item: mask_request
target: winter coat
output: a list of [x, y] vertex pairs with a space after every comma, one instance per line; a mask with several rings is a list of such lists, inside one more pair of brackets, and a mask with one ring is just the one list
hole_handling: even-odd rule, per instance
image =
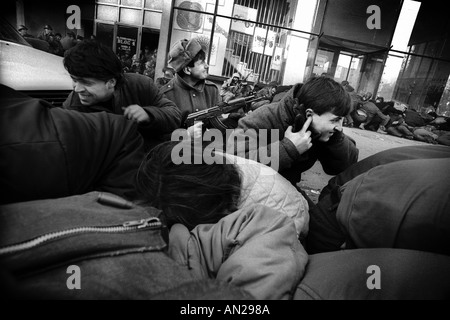
[[110, 192], [131, 199], [135, 197], [134, 178], [144, 154], [143, 141], [134, 123], [121, 116], [104, 113], [86, 114], [54, 107], [43, 100], [31, 98], [1, 84], [0, 105], [0, 169], [1, 203], [15, 202], [62, 197], [90, 192], [94, 190]]
[[113, 99], [112, 106], [99, 105], [91, 106], [85, 106], [81, 104], [78, 94], [72, 92], [63, 104], [64, 108], [78, 111], [88, 113], [104, 111], [116, 114], [123, 115], [123, 108], [133, 104], [141, 106], [147, 113], [151, 119], [149, 123], [139, 124], [139, 130], [148, 144], [153, 144], [157, 141], [163, 141], [162, 136], [169, 134], [181, 126], [181, 115], [179, 110], [174, 103], [158, 91], [158, 89], [151, 79], [142, 75], [130, 73], [124, 73], [124, 83], [115, 90]]
[[[266, 105], [256, 110], [239, 120], [238, 128], [235, 131], [235, 135], [243, 137], [248, 129], [277, 129], [279, 134], [279, 140], [273, 142], [278, 152], [279, 167], [278, 172], [292, 183], [295, 184], [299, 182], [301, 177], [301, 173], [312, 167], [317, 160], [320, 161], [325, 172], [330, 175], [336, 175], [343, 171], [351, 165], [357, 162], [359, 152], [354, 141], [353, 141], [342, 132], [337, 132], [326, 142], [314, 141], [312, 147], [303, 154], [299, 154], [294, 144], [288, 139], [283, 136], [288, 127], [293, 125], [299, 115], [306, 119], [305, 110], [300, 107], [295, 95], [302, 84], [297, 84], [291, 89], [281, 101]], [[249, 143], [241, 144], [237, 146], [233, 146], [234, 141], [231, 139], [228, 141], [227, 150], [234, 150], [235, 154], [242, 155], [253, 160], [258, 160], [258, 154], [261, 154], [260, 148], [265, 148], [268, 155], [274, 157], [270, 153], [272, 146], [270, 145], [271, 139], [269, 134], [267, 146], [263, 145], [258, 148], [257, 152], [248, 152], [253, 150], [249, 150]], [[300, 127], [304, 125], [301, 122]]]
[[246, 208], [250, 208], [258, 204], [266, 206], [276, 210], [284, 214], [293, 219], [299, 239], [303, 239], [308, 235], [309, 215], [309, 208], [308, 203], [301, 193], [287, 180], [271, 168], [252, 160], [234, 156], [229, 154], [225, 154], [228, 161], [236, 165], [240, 173], [242, 183], [241, 189], [240, 202], [238, 205], [238, 209]]
[[160, 89], [161, 93], [165, 94], [167, 98], [175, 103], [181, 111], [182, 122], [184, 121], [189, 114], [197, 111], [204, 110], [215, 106], [220, 100], [219, 91], [216, 85], [212, 82], [206, 80], [201, 82], [194, 87], [185, 82], [177, 73], [172, 80]]
[[241, 209], [223, 218], [217, 224], [200, 224], [189, 232], [186, 227], [180, 224], [176, 224], [170, 229], [169, 255], [178, 262], [187, 267], [200, 278], [213, 278], [239, 287], [257, 299], [292, 299], [299, 281], [303, 278], [308, 256], [297, 237], [294, 222], [288, 217], [268, 207], [257, 205], [252, 207]]

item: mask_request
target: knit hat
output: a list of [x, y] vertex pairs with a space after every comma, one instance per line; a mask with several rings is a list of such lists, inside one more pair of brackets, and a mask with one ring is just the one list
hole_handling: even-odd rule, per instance
[[184, 39], [177, 42], [170, 48], [169, 55], [168, 66], [172, 68], [177, 72], [178, 72], [188, 65], [201, 50], [206, 51], [201, 42], [194, 38], [190, 40]]

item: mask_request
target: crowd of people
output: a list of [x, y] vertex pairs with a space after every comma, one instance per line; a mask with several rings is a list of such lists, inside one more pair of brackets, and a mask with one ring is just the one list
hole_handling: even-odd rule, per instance
[[386, 101], [381, 96], [373, 99], [372, 93], [368, 92], [361, 95], [356, 94], [355, 90], [346, 80], [341, 83], [350, 94], [353, 102], [353, 111], [346, 117], [344, 126], [351, 127], [357, 127], [363, 130], [369, 130], [404, 138], [434, 144], [450, 145], [450, 118], [442, 115], [438, 115], [435, 111], [419, 112], [413, 109], [409, 109], [406, 104], [394, 100]]
[[[61, 108], [53, 108], [43, 100], [32, 98], [2, 85], [0, 98], [1, 126], [0, 144], [2, 193], [2, 221], [9, 221], [31, 208], [20, 204], [34, 200], [37, 205], [81, 215], [93, 208], [90, 192], [109, 192], [132, 204], [103, 214], [131, 214], [125, 209], [154, 208], [168, 231], [161, 242], [150, 236], [138, 251], [103, 255], [96, 251], [82, 262], [91, 279], [102, 279], [104, 270], [116, 270], [115, 277], [108, 276], [108, 283], [96, 281], [92, 291], [82, 290], [84, 295], [112, 298], [163, 298], [224, 297], [231, 299], [442, 299], [450, 297], [449, 185], [450, 150], [445, 146], [424, 146], [396, 148], [359, 161], [359, 151], [355, 141], [344, 133], [343, 125], [355, 111], [355, 102], [345, 85], [325, 76], [314, 77], [291, 86], [279, 86], [275, 83], [252, 91], [265, 99], [242, 112], [219, 115], [220, 123], [233, 132], [232, 137], [212, 150], [202, 138], [206, 131], [214, 129], [213, 122], [201, 121], [189, 126], [184, 125], [187, 116], [195, 112], [204, 111], [238, 97], [239, 74], [235, 75], [221, 90], [208, 79], [207, 48], [194, 37], [176, 42], [169, 51], [167, 68], [174, 72], [160, 88], [143, 72], [126, 72], [120, 58], [109, 48], [94, 40], [82, 41], [65, 52], [64, 65], [73, 81], [73, 89]], [[22, 274], [7, 264], [0, 264], [0, 277], [18, 297], [25, 289], [28, 297], [77, 297], [57, 284], [57, 272]], [[314, 203], [299, 186], [303, 172], [309, 170], [318, 160], [327, 174], [334, 176], [323, 189], [318, 203]], [[28, 231], [19, 227], [1, 238], [0, 261], [8, 261], [9, 248]], [[372, 265], [382, 267], [382, 290], [371, 290], [366, 269]], [[377, 117], [389, 131], [391, 116], [382, 117], [375, 111], [359, 123], [368, 130]], [[171, 134], [181, 130], [187, 139], [172, 141]], [[257, 136], [257, 145], [245, 139], [250, 131]], [[217, 160], [211, 164], [203, 157], [208, 151]], [[174, 161], [174, 155], [187, 161], [181, 164]], [[266, 163], [264, 155], [271, 155], [271, 163]], [[167, 271], [174, 276], [158, 278]], [[262, 134], [269, 132], [269, 138], [263, 141]], [[35, 281], [36, 277], [45, 276], [45, 281]], [[371, 101], [367, 95], [360, 104]], [[78, 246], [75, 238], [70, 246]], [[62, 216], [55, 223], [64, 223]], [[129, 260], [119, 258], [128, 254]], [[355, 126], [360, 124], [352, 117]]]
[[[64, 56], [64, 52], [68, 50], [74, 46], [79, 42], [83, 41], [84, 37], [80, 35], [76, 35], [74, 32], [70, 31], [63, 37], [61, 33], [54, 31], [51, 25], [45, 24], [41, 32], [36, 36], [32, 35], [28, 33], [28, 28], [24, 25], [19, 25], [18, 28], [19, 33], [32, 45], [40, 49], [59, 56]], [[33, 39], [41, 40], [41, 43], [36, 43]], [[93, 34], [90, 38], [96, 38]]]
[[164, 77], [159, 80], [155, 79], [155, 71], [157, 55], [157, 49], [152, 50], [147, 46], [145, 46], [144, 50], [139, 53], [132, 54], [128, 51], [122, 51], [117, 54], [122, 64], [123, 69], [125, 73], [135, 73], [142, 74], [152, 79], [158, 84], [165, 78], [168, 77], [172, 78], [173, 75], [167, 67], [163, 71]]

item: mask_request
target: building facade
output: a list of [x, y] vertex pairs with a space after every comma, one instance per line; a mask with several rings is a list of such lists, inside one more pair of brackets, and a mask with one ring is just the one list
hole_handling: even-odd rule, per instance
[[200, 38], [209, 49], [208, 59], [211, 79], [219, 83], [237, 71], [249, 81], [267, 83], [275, 81], [282, 85], [289, 85], [304, 81], [314, 75], [325, 74], [340, 82], [347, 80], [358, 93], [370, 92], [387, 100], [395, 99], [418, 111], [433, 109], [440, 114], [450, 115], [450, 26], [443, 5], [437, 2], [406, 0], [177, 0], [170, 1], [156, 0], [97, 0], [59, 1], [56, 10], [43, 12], [36, 10], [36, 4], [29, 0], [16, 1], [16, 23], [25, 23], [32, 26], [45, 23], [43, 16], [53, 14], [54, 25], [63, 27], [68, 16], [63, 7], [78, 2], [82, 13], [82, 26], [78, 33], [94, 34], [98, 40], [113, 48], [118, 55], [138, 56], [147, 49], [156, 56], [155, 77], [162, 76], [162, 69], [167, 62], [167, 54], [172, 44], [181, 39]]

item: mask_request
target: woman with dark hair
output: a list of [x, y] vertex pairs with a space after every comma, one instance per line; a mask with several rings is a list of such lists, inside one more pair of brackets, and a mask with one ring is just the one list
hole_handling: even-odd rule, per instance
[[[406, 147], [389, 150], [367, 158], [330, 180], [329, 185], [322, 192], [318, 205], [310, 208], [311, 214], [323, 217], [313, 221], [310, 235], [303, 241], [298, 241], [296, 222], [280, 211], [291, 201], [282, 201], [281, 207], [272, 206], [273, 195], [287, 192], [281, 186], [293, 186], [278, 174], [273, 175], [281, 180], [270, 183], [261, 180], [254, 183], [272, 190], [269, 197], [263, 196], [249, 204], [242, 206], [242, 200], [260, 195], [260, 190], [245, 195], [247, 171], [245, 166], [257, 164], [251, 161], [225, 163], [231, 157], [227, 154], [214, 154], [215, 164], [206, 159], [205, 148], [197, 147], [189, 142], [167, 142], [158, 146], [150, 152], [140, 167], [138, 178], [139, 189], [150, 204], [163, 210], [163, 215], [171, 219], [168, 255], [201, 279], [211, 278], [237, 286], [257, 299], [392, 299], [447, 299], [450, 285], [447, 269], [450, 265], [447, 227], [449, 202], [447, 184], [449, 174], [443, 175], [444, 166], [448, 166], [448, 151], [443, 148]], [[433, 161], [433, 170], [418, 175], [414, 173], [428, 161]], [[419, 190], [432, 190], [428, 194], [422, 192], [417, 196]], [[399, 176], [408, 178], [395, 183]], [[323, 224], [332, 225], [331, 230]], [[405, 193], [399, 198], [399, 191]], [[302, 245], [307, 247], [309, 256]]]
[[[173, 150], [180, 142], [167, 142], [156, 146], [147, 156], [140, 168], [137, 181], [138, 187], [150, 205], [162, 210], [169, 226], [175, 223], [181, 223], [190, 229], [201, 223], [215, 223], [226, 215], [237, 210], [238, 203], [241, 191], [241, 179], [238, 169], [232, 164], [227, 165], [215, 163], [209, 165], [204, 162], [202, 148], [191, 148], [190, 142], [181, 142], [187, 144], [187, 149], [182, 150], [189, 153], [190, 163], [184, 164], [175, 164]], [[200, 163], [194, 162], [196, 158], [202, 159]], [[225, 155], [222, 155], [224, 164], [226, 161]], [[187, 155], [176, 155], [182, 158]]]
[[245, 207], [251, 207], [257, 204], [263, 204], [269, 206], [294, 220], [297, 235], [302, 239], [307, 235], [309, 218], [307, 200], [289, 182], [272, 169], [259, 163], [216, 151], [208, 155], [206, 151], [207, 144], [199, 145], [191, 141], [169, 141], [155, 147], [147, 154], [140, 167], [137, 176], [137, 188], [144, 202], [163, 211], [163, 215], [169, 227], [176, 223], [180, 223], [186, 226], [189, 230], [202, 223], [215, 223], [229, 214]]
[[161, 94], [151, 79], [142, 75], [128, 73], [124, 74], [121, 62], [114, 52], [109, 48], [94, 40], [87, 40], [79, 43], [74, 47], [65, 52], [64, 65], [72, 78], [74, 90], [64, 102], [63, 107], [67, 109], [72, 109], [87, 113], [104, 111], [122, 115], [128, 119], [136, 122], [148, 148], [149, 148], [164, 140], [164, 135], [169, 134], [174, 130], [180, 127], [181, 118], [180, 111], [174, 103]]
[[[137, 188], [143, 200], [149, 205], [162, 210], [161, 218], [169, 227], [169, 255], [181, 264], [187, 266], [198, 278], [214, 278], [240, 287], [258, 299], [287, 299], [292, 297], [293, 291], [304, 272], [308, 257], [298, 238], [304, 238], [308, 230], [308, 204], [301, 194], [287, 181], [272, 169], [256, 162], [216, 152], [207, 155], [205, 146], [197, 146], [191, 141], [177, 142], [164, 142], [151, 150], [141, 164], [137, 177]], [[210, 161], [209, 156], [213, 157], [215, 162]]]

